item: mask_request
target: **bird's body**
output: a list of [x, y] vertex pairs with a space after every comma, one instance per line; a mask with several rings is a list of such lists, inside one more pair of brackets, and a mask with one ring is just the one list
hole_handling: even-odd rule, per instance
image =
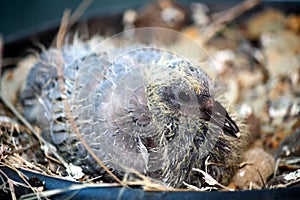
[[[224, 184], [228, 183], [240, 161], [242, 150], [244, 145], [245, 135], [238, 137], [239, 129], [222, 105], [217, 101], [212, 80], [198, 67], [179, 55], [151, 46], [136, 45], [106, 50], [95, 50], [94, 42], [83, 42], [76, 45], [67, 45], [60, 49], [50, 49], [42, 53], [39, 60], [30, 71], [24, 89], [21, 93], [20, 99], [26, 118], [33, 123], [41, 127], [45, 138], [55, 144], [66, 160], [76, 165], [81, 166], [90, 172], [104, 173], [84, 147], [78, 138], [70, 123], [70, 116], [74, 119], [76, 126], [82, 137], [97, 156], [115, 173], [120, 176], [132, 168], [148, 176], [161, 181], [167, 185], [177, 187], [183, 187], [183, 182], [200, 186], [204, 185], [203, 178], [191, 169], [196, 168], [202, 169], [219, 181]], [[58, 70], [62, 70], [63, 87], [59, 83]], [[64, 99], [68, 102], [71, 113], [67, 111]]]

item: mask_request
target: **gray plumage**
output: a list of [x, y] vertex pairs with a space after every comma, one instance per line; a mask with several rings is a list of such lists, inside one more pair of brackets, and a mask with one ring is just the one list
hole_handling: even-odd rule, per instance
[[[202, 176], [191, 170], [198, 167], [207, 172], [224, 185], [228, 183], [240, 161], [244, 137], [243, 132], [239, 138], [239, 128], [229, 115], [225, 109], [216, 99], [214, 84], [207, 74], [192, 63], [178, 55], [152, 46], [135, 45], [122, 48], [99, 49], [95, 51], [92, 41], [75, 45], [65, 45], [61, 50], [52, 48], [42, 53], [38, 62], [34, 64], [27, 78], [26, 84], [20, 98], [27, 119], [42, 128], [44, 137], [55, 145], [66, 160], [82, 167], [88, 172], [96, 174], [104, 174], [104, 171], [100, 168], [81, 143], [72, 129], [62, 100], [67, 99], [77, 127], [83, 138], [103, 162], [119, 176], [123, 176], [128, 169], [132, 168], [169, 186], [182, 187], [184, 182], [198, 186], [205, 186]], [[58, 79], [57, 68], [62, 61], [63, 69], [64, 91], [61, 92]], [[206, 161], [212, 164], [205, 165]]]

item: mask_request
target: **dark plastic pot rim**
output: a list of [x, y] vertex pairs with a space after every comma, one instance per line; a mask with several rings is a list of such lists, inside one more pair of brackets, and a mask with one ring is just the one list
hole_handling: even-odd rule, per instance
[[[194, 198], [205, 200], [207, 199], [212, 200], [220, 199], [225, 200], [236, 200], [241, 199], [245, 200], [266, 199], [282, 200], [289, 199], [299, 199], [300, 195], [300, 186], [295, 187], [274, 189], [250, 190], [226, 192], [221, 191], [205, 192], [189, 191], [169, 192], [148, 192], [141, 189], [137, 189], [121, 187], [106, 187], [100, 186], [98, 187], [93, 187], [81, 189], [69, 190], [50, 197], [52, 199], [63, 199], [71, 197], [75, 199], [144, 199], [152, 200], [157, 199], [167, 200], [176, 199], [196, 199]], [[57, 189], [67, 189], [73, 185], [83, 185], [79, 182], [65, 180], [44, 175], [23, 169], [19, 169], [27, 178], [35, 177], [42, 181], [44, 184], [45, 191]], [[26, 183], [20, 177], [16, 171], [4, 166], [0, 166], [0, 171], [12, 180], [21, 183]], [[0, 179], [0, 184], [3, 184], [3, 180]], [[0, 196], [1, 198], [1, 191]]]

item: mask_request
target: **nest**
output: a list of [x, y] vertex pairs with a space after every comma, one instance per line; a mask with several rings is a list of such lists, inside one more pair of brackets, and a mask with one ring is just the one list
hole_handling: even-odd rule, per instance
[[[251, 145], [244, 155], [244, 159], [232, 181], [228, 186], [223, 186], [203, 171], [196, 169], [212, 187], [206, 188], [199, 188], [186, 184], [187, 190], [203, 191], [210, 190], [242, 190], [286, 187], [300, 183], [299, 168], [299, 148], [300, 104], [299, 94], [300, 76], [300, 16], [296, 14], [285, 14], [275, 9], [267, 9], [253, 14], [241, 23], [234, 21], [240, 14], [251, 9], [260, 2], [249, 0], [225, 12], [209, 13], [204, 4], [192, 4], [192, 17], [177, 4], [167, 1], [160, 1], [161, 4], [145, 7], [143, 11], [125, 12], [124, 17], [125, 28], [142, 26], [147, 25], [147, 15], [155, 7], [160, 6], [161, 10], [176, 7], [180, 13], [172, 22], [158, 20], [157, 25], [180, 31], [203, 45], [213, 60], [226, 89], [225, 95], [232, 108], [237, 110], [250, 128], [251, 136]], [[15, 112], [19, 109], [8, 103], [3, 96], [0, 105], [0, 165], [17, 172], [26, 184], [17, 182], [9, 177], [0, 168], [0, 176], [6, 182], [2, 186], [3, 191], [8, 190], [8, 196], [14, 199], [25, 193], [34, 193], [38, 195], [50, 196], [63, 191], [53, 191], [53, 193], [42, 193], [44, 183], [37, 178], [26, 177], [21, 168], [45, 175], [71, 181], [67, 167], [56, 156], [51, 146], [47, 145], [40, 136], [41, 131], [37, 127], [33, 127]], [[141, 187], [146, 191], [179, 191], [183, 189], [168, 188], [155, 183], [137, 172], [138, 180], [118, 180], [114, 183], [103, 183], [100, 177], [94, 179], [87, 175], [82, 176], [79, 181], [92, 184], [78, 187], [103, 187], [112, 186]], [[78, 12], [75, 16], [68, 19], [68, 13], [62, 20], [62, 24], [57, 36], [57, 47], [62, 45], [69, 26], [78, 19]], [[187, 17], [193, 18], [193, 24], [187, 24]], [[6, 76], [4, 80], [13, 80], [13, 74]], [[2, 91], [7, 90], [2, 83]], [[76, 174], [75, 168], [71, 174]]]

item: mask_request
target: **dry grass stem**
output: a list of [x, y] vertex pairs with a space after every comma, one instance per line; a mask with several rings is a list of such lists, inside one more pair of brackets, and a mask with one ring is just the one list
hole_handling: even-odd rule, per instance
[[[96, 155], [82, 137], [77, 128], [73, 117], [71, 111], [70, 106], [67, 99], [63, 99], [65, 109], [69, 120], [73, 130], [77, 135], [79, 139], [84, 146], [87, 150], [101, 167], [106, 170], [108, 174], [119, 183], [124, 186], [126, 187], [128, 186], [124, 183], [111, 172]], [[62, 48], [68, 28], [68, 25], [70, 17], [70, 11], [66, 10], [64, 13], [61, 23], [57, 38], [56, 46], [59, 48]], [[57, 70], [58, 74], [58, 79], [60, 87], [61, 93], [64, 94], [64, 89], [63, 68], [63, 59], [61, 54], [59, 54]]]

